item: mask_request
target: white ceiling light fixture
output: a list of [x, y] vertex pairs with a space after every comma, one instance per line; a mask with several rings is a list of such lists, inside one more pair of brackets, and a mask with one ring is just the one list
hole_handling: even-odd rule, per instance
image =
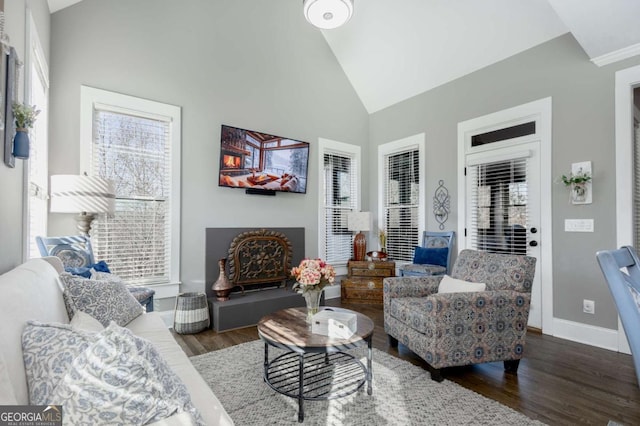
[[309, 23], [321, 29], [334, 29], [348, 22], [353, 13], [353, 0], [303, 0], [303, 8], [305, 17]]

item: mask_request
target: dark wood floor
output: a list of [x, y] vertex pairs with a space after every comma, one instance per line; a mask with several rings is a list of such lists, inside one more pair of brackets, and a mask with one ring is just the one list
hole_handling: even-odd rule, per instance
[[[625, 425], [640, 425], [640, 390], [637, 384], [631, 356], [576, 343], [529, 331], [527, 335], [527, 346], [517, 376], [504, 375], [502, 363], [493, 363], [442, 370], [444, 377], [476, 392], [510, 407], [530, 417], [552, 425], [606, 425], [610, 419]], [[256, 326], [243, 329], [219, 333], [210, 330], [194, 335], [173, 335], [189, 357], [258, 339]], [[396, 349], [390, 347], [383, 327], [383, 314], [381, 306], [347, 304], [332, 298], [327, 305], [340, 306], [361, 312], [370, 317], [375, 322], [374, 347], [424, 368], [426, 364], [413, 353], [401, 345]]]

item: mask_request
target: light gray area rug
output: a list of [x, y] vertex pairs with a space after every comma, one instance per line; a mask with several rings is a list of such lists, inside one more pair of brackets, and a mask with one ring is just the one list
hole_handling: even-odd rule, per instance
[[[428, 371], [385, 353], [374, 349], [373, 356], [373, 393], [370, 397], [366, 392], [366, 384], [357, 392], [344, 398], [326, 401], [304, 401], [305, 425], [500, 425], [543, 425], [524, 415], [448, 380], [438, 383], [432, 380]], [[264, 343], [259, 340], [190, 358], [193, 364], [212, 389], [234, 421], [237, 426], [252, 425], [297, 425], [297, 400], [287, 397], [276, 392], [263, 382]], [[353, 352], [365, 362], [365, 349], [359, 349]], [[271, 359], [281, 352], [271, 347], [269, 353]]]

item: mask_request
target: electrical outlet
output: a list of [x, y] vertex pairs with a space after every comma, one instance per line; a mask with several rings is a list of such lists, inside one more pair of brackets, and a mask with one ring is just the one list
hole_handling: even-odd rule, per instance
[[583, 302], [583, 311], [584, 313], [593, 314], [595, 313], [595, 302], [591, 300], [584, 299]]

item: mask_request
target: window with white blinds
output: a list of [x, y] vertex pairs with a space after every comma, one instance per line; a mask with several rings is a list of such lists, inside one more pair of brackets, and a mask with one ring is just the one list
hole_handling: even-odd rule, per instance
[[322, 184], [320, 220], [319, 250], [320, 256], [335, 267], [346, 267], [348, 261], [352, 258], [353, 234], [347, 227], [347, 213], [358, 210], [360, 205], [359, 195], [360, 181], [360, 147], [321, 139], [321, 174]]
[[474, 249], [498, 253], [527, 254], [527, 226], [529, 214], [528, 205], [527, 174], [528, 158], [519, 158], [511, 160], [491, 162], [469, 166], [467, 170], [470, 192], [470, 222], [467, 229], [469, 241]]
[[115, 214], [108, 217], [101, 216], [93, 223], [91, 235], [96, 259], [107, 261], [111, 270], [129, 283], [150, 284], [178, 281], [179, 237], [179, 141], [176, 141], [175, 117], [158, 114], [151, 108], [146, 111], [128, 109], [123, 105], [109, 105], [93, 102], [92, 115], [92, 138], [89, 167], [90, 175], [98, 176], [113, 181], [115, 188]]
[[405, 151], [388, 154], [384, 156], [383, 207], [384, 226], [387, 236], [387, 252], [390, 260], [412, 262], [414, 249], [419, 243], [419, 190], [420, 186], [419, 151], [416, 147]]
[[27, 178], [26, 215], [27, 219], [26, 236], [26, 242], [27, 258], [41, 257], [35, 241], [36, 236], [47, 236], [48, 205], [47, 201], [48, 187], [48, 96], [49, 90], [48, 69], [35, 27], [33, 20], [29, 14], [28, 20], [29, 24], [29, 42], [30, 48], [27, 53], [27, 62], [25, 79], [28, 83], [28, 104], [33, 105], [40, 111], [33, 127], [29, 132], [30, 140], [30, 148], [29, 159], [27, 163]]

